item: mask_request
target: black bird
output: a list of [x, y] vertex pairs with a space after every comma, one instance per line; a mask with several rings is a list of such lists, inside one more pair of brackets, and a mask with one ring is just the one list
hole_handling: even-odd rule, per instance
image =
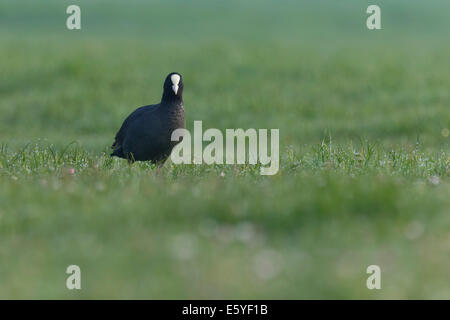
[[115, 141], [112, 146], [113, 151], [111, 155], [126, 159], [130, 162], [139, 161], [149, 161], [162, 165], [169, 156], [173, 148], [179, 141], [171, 141], [171, 136], [173, 131], [179, 128], [185, 128], [185, 114], [182, 96], [183, 90], [183, 84], [182, 77], [179, 73], [173, 72], [166, 77], [163, 88], [163, 95], [160, 103], [141, 107], [132, 112], [125, 120], [115, 137]]

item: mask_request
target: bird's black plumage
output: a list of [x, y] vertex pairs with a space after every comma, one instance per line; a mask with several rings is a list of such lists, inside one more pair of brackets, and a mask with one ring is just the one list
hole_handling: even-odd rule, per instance
[[181, 75], [177, 73], [170, 73], [166, 78], [163, 89], [163, 95], [160, 103], [141, 107], [132, 112], [125, 120], [115, 137], [115, 141], [112, 146], [113, 151], [111, 156], [115, 156], [133, 161], [150, 161], [156, 163], [163, 163], [169, 156], [173, 148], [178, 142], [171, 140], [171, 136], [174, 130], [181, 128], [185, 128], [185, 114], [182, 96], [183, 90], [183, 84]]

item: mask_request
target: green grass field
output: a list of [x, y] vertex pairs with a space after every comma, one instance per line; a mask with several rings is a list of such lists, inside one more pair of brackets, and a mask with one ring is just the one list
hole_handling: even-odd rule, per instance
[[[450, 27], [450, 2], [376, 1], [382, 9], [382, 31], [368, 31], [365, 25], [367, 1], [136, 1], [76, 1], [82, 11], [82, 31], [67, 31], [65, 8], [74, 1], [3, 1], [0, 5], [0, 298], [108, 298], [169, 299], [272, 298], [277, 299], [450, 298], [450, 183], [449, 174], [450, 84], [448, 31]], [[124, 118], [137, 107], [160, 101], [164, 77], [173, 70], [182, 73], [185, 85], [184, 98], [189, 130], [195, 120], [203, 120], [204, 128], [280, 128], [280, 172], [274, 176], [260, 176], [258, 167], [242, 166], [173, 165], [169, 160], [160, 171], [145, 162], [129, 166], [125, 161], [108, 157], [109, 147]], [[81, 266], [83, 290], [66, 290], [66, 267], [72, 264]], [[382, 267], [382, 290], [366, 289], [366, 267], [373, 264]]]

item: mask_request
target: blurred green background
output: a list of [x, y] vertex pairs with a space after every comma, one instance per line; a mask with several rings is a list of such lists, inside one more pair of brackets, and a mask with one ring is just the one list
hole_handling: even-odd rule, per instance
[[[450, 89], [449, 57], [450, 1], [392, 1], [146, 1], [130, 0], [24, 1], [2, 0], [0, 10], [0, 298], [450, 298], [449, 167]], [[124, 161], [107, 157], [108, 148], [124, 118], [137, 107], [160, 101], [164, 77], [173, 70], [182, 73], [185, 85], [184, 96], [188, 128], [192, 128], [194, 120], [203, 120], [203, 128], [280, 128], [281, 173], [273, 177], [260, 177], [257, 168], [224, 166], [175, 166], [168, 162], [161, 172], [144, 163], [129, 167]], [[70, 291], [65, 288], [65, 267], [77, 263], [82, 269], [82, 291]], [[366, 269], [369, 264], [379, 264], [382, 270], [382, 290], [370, 291], [365, 287]], [[370, 31], [366, 28], [367, 5], [378, 4], [382, 12], [382, 30]], [[72, 3], [81, 6], [81, 30], [66, 30], [66, 7]]]

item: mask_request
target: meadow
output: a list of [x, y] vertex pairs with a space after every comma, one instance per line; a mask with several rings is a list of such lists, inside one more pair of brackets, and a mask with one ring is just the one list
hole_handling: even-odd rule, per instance
[[[450, 25], [450, 3], [441, 0], [428, 5], [418, 1], [376, 1], [382, 9], [382, 30], [369, 32], [365, 26], [367, 1], [165, 1], [76, 1], [82, 11], [82, 31], [67, 31], [65, 9], [73, 1], [4, 1], [0, 5], [0, 298], [27, 298], [244, 299], [335, 299], [450, 298], [450, 186], [449, 173], [450, 85], [448, 32]], [[175, 165], [169, 161], [159, 170], [146, 162], [129, 165], [126, 161], [109, 157], [111, 143], [124, 118], [135, 108], [160, 101], [164, 76], [173, 70], [183, 74], [187, 128], [192, 128], [194, 120], [202, 120], [206, 128], [278, 128], [280, 132], [280, 172], [274, 176], [260, 176], [258, 167], [247, 165]], [[65, 285], [67, 265], [79, 264], [82, 274], [82, 290], [68, 290]], [[366, 289], [366, 267], [375, 264], [382, 268], [382, 290]]]

